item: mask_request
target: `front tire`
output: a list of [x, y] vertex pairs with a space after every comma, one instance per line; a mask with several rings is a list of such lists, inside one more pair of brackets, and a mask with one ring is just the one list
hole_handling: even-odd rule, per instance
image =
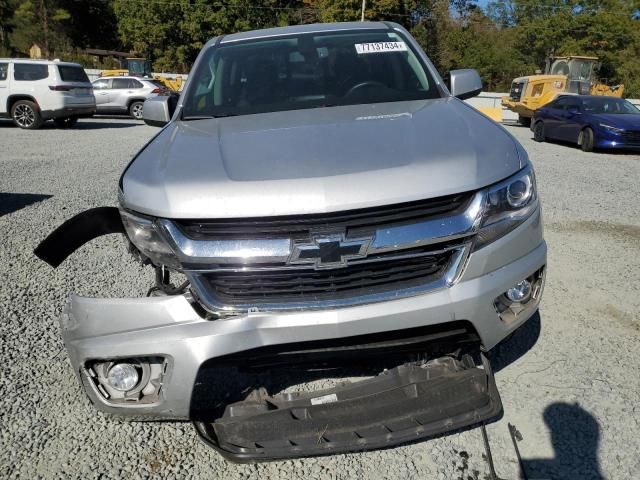
[[54, 121], [55, 125], [59, 128], [68, 128], [72, 127], [77, 123], [78, 119], [77, 117], [65, 117], [63, 118], [58, 118], [54, 119]]
[[581, 133], [581, 139], [580, 143], [581, 147], [584, 152], [592, 152], [594, 149], [594, 134], [592, 128], [586, 127]]
[[26, 100], [19, 100], [11, 107], [11, 116], [16, 126], [23, 129], [30, 129], [34, 130], [39, 128], [43, 122], [38, 106], [34, 102]]
[[544, 125], [542, 121], [538, 121], [534, 126], [533, 132], [534, 136], [534, 140], [537, 142], [545, 142], [546, 138], [544, 132]]
[[135, 101], [130, 105], [129, 110], [129, 114], [134, 118], [140, 121], [143, 117], [143, 102], [139, 101]]

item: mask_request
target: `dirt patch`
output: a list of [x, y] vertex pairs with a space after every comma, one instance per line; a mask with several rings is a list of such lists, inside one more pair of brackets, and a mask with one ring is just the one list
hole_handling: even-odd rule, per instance
[[636, 314], [636, 315], [626, 312], [610, 304], [608, 304], [600, 311], [611, 318], [615, 320], [624, 327], [635, 331], [636, 332], [640, 332], [640, 315]]
[[640, 225], [635, 225], [611, 223], [599, 221], [571, 221], [563, 223], [545, 223], [545, 228], [553, 232], [559, 233], [576, 234], [587, 234], [604, 235], [614, 239], [630, 243], [640, 248]]
[[177, 456], [173, 453], [163, 449], [161, 450], [155, 449], [149, 453], [145, 454], [145, 459], [149, 469], [149, 471], [155, 474], [159, 473], [167, 467], [174, 466], [178, 461]]

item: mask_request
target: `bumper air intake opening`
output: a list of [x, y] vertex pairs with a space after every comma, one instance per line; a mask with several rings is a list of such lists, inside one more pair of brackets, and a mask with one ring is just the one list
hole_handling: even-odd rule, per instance
[[496, 419], [502, 414], [502, 406], [489, 362], [480, 349], [480, 340], [468, 322], [456, 322], [438, 326], [344, 338], [330, 341], [308, 342], [261, 348], [211, 360], [201, 366], [192, 396], [191, 414], [197, 432], [204, 442], [232, 461], [250, 462], [378, 449], [415, 441]]

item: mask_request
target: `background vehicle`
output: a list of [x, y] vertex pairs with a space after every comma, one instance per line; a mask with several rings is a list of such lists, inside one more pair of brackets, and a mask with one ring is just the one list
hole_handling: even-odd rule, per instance
[[145, 58], [140, 58], [132, 57], [124, 60], [123, 68], [119, 69], [103, 70], [100, 77], [126, 76], [141, 77], [157, 80], [162, 83], [162, 85], [169, 89], [177, 92], [182, 90], [183, 85], [183, 81], [182, 77], [178, 77], [172, 78], [165, 75], [157, 74], [153, 74], [151, 70], [151, 61]]
[[0, 59], [0, 116], [12, 118], [17, 127], [28, 129], [38, 129], [44, 121], [51, 119], [60, 127], [71, 127], [80, 117], [92, 115], [95, 111], [95, 102], [92, 92], [92, 85], [80, 64], [52, 61], [13, 59]]
[[546, 62], [545, 74], [520, 77], [513, 80], [509, 97], [502, 97], [502, 105], [512, 111], [518, 114], [520, 123], [528, 125], [535, 111], [553, 100], [561, 93], [570, 93], [584, 95], [604, 95], [621, 97], [624, 91], [624, 84], [612, 87], [597, 82], [594, 71], [598, 64], [598, 57], [572, 56], [565, 57], [549, 57]]
[[531, 128], [537, 141], [543, 141], [550, 139], [565, 141], [579, 144], [584, 151], [591, 151], [595, 148], [632, 149], [640, 149], [640, 110], [628, 101], [616, 97], [562, 95], [552, 102], [536, 111], [534, 117]]
[[157, 95], [169, 93], [168, 89], [157, 80], [121, 76], [110, 78], [99, 78], [93, 82], [93, 86], [97, 113], [118, 113], [122, 114], [127, 113], [137, 119], [142, 119], [143, 105], [146, 99]]

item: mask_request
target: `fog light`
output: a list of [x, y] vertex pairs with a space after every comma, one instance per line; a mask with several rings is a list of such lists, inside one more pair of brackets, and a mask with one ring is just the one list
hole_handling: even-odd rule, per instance
[[111, 367], [108, 372], [107, 379], [110, 386], [119, 391], [128, 391], [134, 388], [137, 384], [139, 380], [138, 370], [133, 365], [126, 363], [119, 363]]
[[514, 286], [508, 289], [506, 293], [506, 297], [512, 302], [519, 302], [519, 303], [527, 301], [531, 295], [532, 289], [531, 283], [525, 279], [518, 283]]

